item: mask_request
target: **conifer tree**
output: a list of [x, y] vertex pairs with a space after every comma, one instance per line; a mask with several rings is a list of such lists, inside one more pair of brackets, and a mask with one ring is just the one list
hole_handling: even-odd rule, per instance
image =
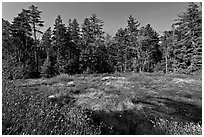
[[42, 50], [42, 51], [46, 53], [46, 59], [44, 61], [42, 66], [41, 67], [41, 75], [45, 77], [49, 77], [53, 76], [55, 72], [53, 59], [52, 52], [52, 34], [51, 27], [49, 27], [45, 32], [42, 37], [41, 44], [40, 42], [40, 46]]
[[69, 52], [68, 45], [69, 38], [68, 34], [66, 30], [65, 24], [62, 23], [62, 20], [60, 15], [59, 14], [55, 21], [53, 32], [53, 38], [52, 36], [53, 43], [53, 47], [55, 51], [56, 58], [56, 62], [55, 66], [58, 71], [58, 73], [66, 73], [67, 69], [67, 65], [69, 57], [69, 54], [66, 52]]
[[32, 30], [34, 39], [34, 43], [35, 47], [34, 45], [35, 57], [36, 69], [36, 73], [39, 73], [38, 66], [39, 65], [38, 62], [39, 59], [38, 58], [39, 55], [38, 54], [39, 51], [37, 50], [39, 50], [37, 45], [39, 44], [37, 39], [37, 33], [43, 34], [42, 33], [44, 32], [40, 31], [40, 27], [41, 27], [45, 26], [43, 24], [44, 21], [41, 20], [41, 16], [40, 16], [42, 12], [43, 11], [39, 11], [38, 9], [39, 8], [33, 5], [32, 4], [29, 8], [28, 13], [29, 11], [29, 21], [32, 27]]
[[130, 15], [127, 21], [128, 25], [127, 24], [128, 37], [127, 35], [128, 39], [128, 44], [126, 50], [127, 54], [126, 52], [127, 59], [126, 64], [127, 64], [126, 67], [127, 67], [129, 71], [133, 71], [134, 70], [133, 66], [135, 65], [134, 62], [136, 62], [137, 56], [139, 48], [137, 47], [139, 46], [137, 42], [139, 29], [140, 24], [138, 20], [131, 15]]
[[98, 17], [94, 14], [89, 18], [85, 18], [84, 22], [82, 25], [82, 39], [83, 45], [80, 57], [80, 60], [82, 64], [82, 66], [81, 66], [83, 70], [89, 72], [93, 72], [97, 71], [96, 68], [97, 64], [98, 64], [97, 60], [98, 56], [97, 53], [97, 49], [101, 44], [98, 43], [104, 42], [104, 35], [103, 37], [104, 32], [102, 26], [103, 28], [103, 21], [97, 18]]
[[175, 55], [178, 67], [187, 73], [201, 69], [202, 59], [202, 33], [202, 11], [198, 5], [192, 2], [188, 4], [187, 11], [178, 15], [178, 19], [174, 20], [176, 21], [174, 25], [178, 27], [176, 29], [178, 32], [176, 39], [177, 43], [175, 44], [177, 45]]
[[70, 52], [69, 50], [70, 55], [69, 56], [68, 67], [68, 71], [70, 74], [79, 73], [80, 71], [79, 66], [80, 68], [80, 64], [79, 60], [81, 48], [81, 43], [80, 30], [78, 21], [75, 18], [72, 22], [70, 18], [69, 23], [67, 28], [70, 38], [69, 44], [69, 48]]
[[15, 17], [13, 22], [11, 26], [11, 34], [13, 38], [12, 37], [12, 42], [14, 45], [15, 56], [17, 60], [15, 61], [16, 65], [15, 69], [13, 73], [15, 76], [12, 77], [16, 78], [27, 78], [33, 76], [34, 76], [33, 65], [34, 60], [33, 59], [33, 55], [31, 51], [32, 51], [33, 40], [31, 37], [32, 33], [30, 32], [32, 31], [29, 20], [30, 19], [29, 12], [30, 11], [26, 10], [23, 9], [21, 13], [19, 13], [17, 17]]

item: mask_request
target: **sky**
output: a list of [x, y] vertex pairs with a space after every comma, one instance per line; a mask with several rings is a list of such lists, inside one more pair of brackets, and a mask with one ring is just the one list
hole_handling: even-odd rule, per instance
[[171, 25], [176, 18], [178, 14], [185, 11], [188, 4], [185, 2], [75, 2], [77, 3], [71, 2], [2, 2], [2, 17], [10, 22], [12, 22], [14, 18], [20, 13], [22, 9], [26, 9], [33, 4], [38, 7], [38, 9], [42, 11], [41, 17], [44, 22], [44, 27], [41, 29], [44, 31], [49, 27], [53, 27], [54, 22], [58, 15], [61, 15], [64, 24], [68, 24], [68, 19], [77, 19], [81, 27], [81, 25], [86, 17], [90, 17], [94, 12], [99, 19], [103, 20], [104, 24], [103, 29], [106, 33], [113, 35], [117, 32], [118, 29], [127, 27], [127, 20], [130, 15], [137, 19], [141, 23], [140, 27], [150, 24], [157, 33], [161, 33], [166, 30], [171, 30]]

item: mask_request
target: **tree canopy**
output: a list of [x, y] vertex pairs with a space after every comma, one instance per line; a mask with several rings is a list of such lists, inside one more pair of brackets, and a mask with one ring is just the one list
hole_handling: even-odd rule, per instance
[[137, 19], [131, 15], [127, 18], [127, 27], [118, 29], [114, 36], [109, 35], [103, 30], [104, 22], [95, 14], [85, 18], [81, 26], [76, 19], [69, 19], [67, 24], [63, 24], [62, 19], [59, 14], [55, 20], [53, 30], [52, 30], [50, 25], [45, 32], [41, 32], [44, 22], [41, 18], [42, 11], [38, 10], [38, 7], [31, 5], [28, 9], [24, 9], [14, 18], [13, 22], [6, 21], [5, 19], [2, 19], [2, 49], [3, 73], [5, 78], [13, 79], [20, 78], [30, 78], [42, 76], [47, 77], [51, 77], [58, 74], [65, 73], [69, 74], [84, 73], [104, 73], [125, 72], [149, 72], [162, 71], [167, 73], [171, 72], [184, 73], [191, 73], [202, 69], [202, 10], [201, 5], [191, 2], [183, 13], [178, 14], [178, 16], [172, 24], [172, 29], [164, 31], [162, 35], [155, 31], [151, 24], [141, 25]]

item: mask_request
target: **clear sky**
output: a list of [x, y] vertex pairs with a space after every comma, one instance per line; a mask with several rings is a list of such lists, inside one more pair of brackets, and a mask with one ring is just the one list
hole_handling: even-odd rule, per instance
[[187, 4], [186, 2], [142, 2], [91, 2], [75, 2], [77, 3], [69, 2], [38, 2], [40, 3], [34, 2], [2, 2], [2, 17], [8, 21], [12, 22], [14, 17], [19, 13], [20, 13], [23, 8], [26, 9], [33, 4], [38, 7], [38, 9], [42, 11], [42, 20], [45, 20], [44, 24], [43, 31], [49, 27], [53, 27], [54, 21], [58, 15], [61, 15], [63, 23], [67, 24], [69, 19], [77, 19], [80, 25], [82, 24], [84, 19], [91, 16], [94, 12], [98, 17], [104, 21], [104, 31], [112, 35], [116, 33], [119, 28], [123, 28], [127, 26], [127, 20], [130, 14], [138, 20], [141, 24], [142, 27], [149, 23], [158, 33], [165, 30], [169, 30], [174, 19], [176, 19], [178, 14], [186, 10]]

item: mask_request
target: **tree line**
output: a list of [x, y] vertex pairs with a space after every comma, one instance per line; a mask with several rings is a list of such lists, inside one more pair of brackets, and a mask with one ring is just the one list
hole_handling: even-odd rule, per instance
[[161, 37], [148, 23], [146, 26], [141, 26], [138, 20], [131, 15], [128, 18], [126, 28], [120, 28], [113, 37], [103, 31], [104, 22], [95, 15], [97, 14], [92, 14], [91, 17], [85, 18], [81, 26], [76, 19], [70, 19], [67, 24], [63, 24], [62, 19], [59, 14], [55, 20], [53, 31], [50, 26], [45, 32], [41, 32], [44, 22], [41, 18], [41, 12], [36, 6], [32, 5], [27, 9], [23, 9], [14, 19], [12, 23], [2, 18], [2, 68], [4, 78], [9, 79], [42, 77], [51, 77], [60, 74], [97, 73], [132, 72], [154, 72], [158, 71], [167, 72], [190, 73], [201, 70], [202, 62], [202, 4], [189, 3], [185, 12], [179, 14], [178, 17], [172, 25], [172, 29], [164, 32]]

